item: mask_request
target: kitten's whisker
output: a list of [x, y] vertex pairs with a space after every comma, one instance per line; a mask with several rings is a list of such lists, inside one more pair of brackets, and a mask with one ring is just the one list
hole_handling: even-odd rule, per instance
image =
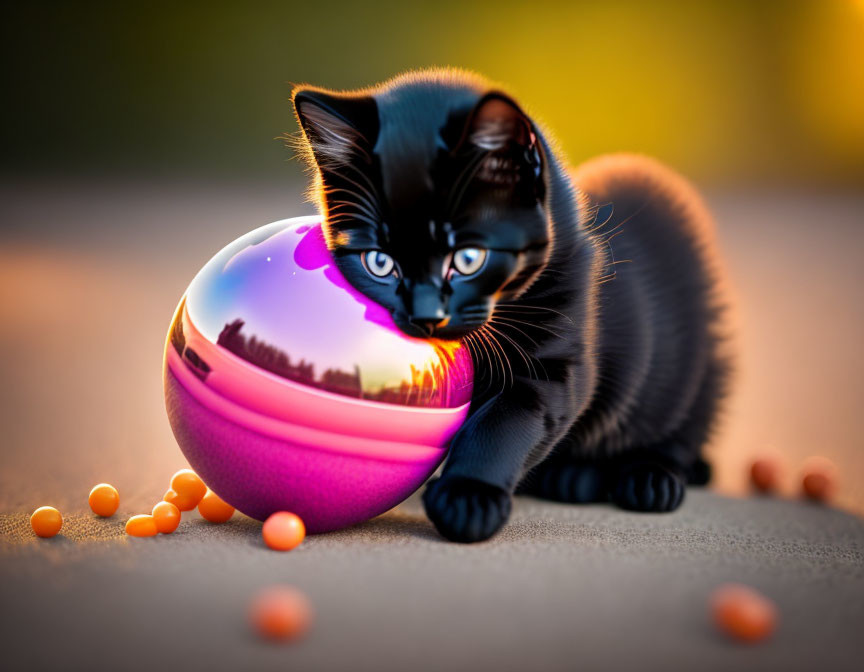
[[624, 232], [623, 230], [618, 230], [613, 234], [609, 235], [603, 242], [603, 243], [608, 245], [613, 239]]
[[[524, 324], [525, 325], [546, 331], [556, 337], [566, 340], [565, 337], [560, 334], [556, 331], [542, 325], [517, 319], [506, 315], [500, 315], [496, 313], [489, 321], [499, 320], [503, 322]], [[523, 334], [530, 339], [527, 333], [521, 330], [518, 330]], [[514, 325], [513, 329], [517, 329]], [[508, 311], [501, 311], [506, 313]]]
[[596, 238], [600, 244], [606, 244], [610, 239], [622, 231], [622, 227], [627, 221], [622, 221], [617, 224], [609, 230], [604, 232]]
[[471, 340], [471, 333], [467, 333], [461, 340], [461, 341], [469, 350], [472, 356], [472, 360], [476, 359], [475, 358]]
[[473, 334], [469, 333], [463, 339], [463, 341], [467, 346], [471, 352], [472, 357], [475, 362], [480, 366], [482, 358], [478, 348]]
[[[490, 325], [489, 324], [489, 329], [498, 334], [509, 341], [517, 352], [523, 359], [529, 369], [530, 374], [536, 379], [539, 380], [535, 367], [526, 354], [525, 350], [513, 339], [510, 336]], [[512, 366], [511, 368], [511, 376], [512, 374]]]
[[504, 363], [509, 368], [511, 380], [511, 387], [515, 382], [515, 378], [509, 360], [504, 352], [502, 347], [493, 334], [488, 331], [489, 325], [484, 325], [480, 330], [488, 340], [490, 345], [495, 353], [497, 359], [501, 365], [502, 373], [502, 394], [506, 389], [507, 368], [505, 370]]
[[[585, 227], [585, 233], [593, 233], [607, 224], [611, 219], [614, 213], [614, 205], [610, 203], [603, 203], [592, 206], [594, 210], [593, 221]], [[601, 208], [605, 207], [608, 205], [612, 205], [612, 209], [606, 219], [602, 222], [598, 224], [596, 220]]]
[[[513, 320], [499, 317], [492, 317], [487, 320], [491, 323], [500, 325], [503, 328], [508, 328], [520, 333], [534, 345], [534, 346], [539, 347], [539, 343], [535, 340], [526, 332], [513, 324]], [[532, 326], [531, 323], [525, 322], [520, 323]]]
[[493, 358], [487, 341], [484, 334], [482, 332], [482, 326], [473, 334], [475, 335], [477, 344], [482, 348], [486, 362], [486, 365], [490, 373], [490, 380], [494, 363]]
[[604, 238], [601, 238], [601, 243], [605, 243], [608, 244], [610, 240], [620, 233], [623, 226], [643, 211], [650, 201], [650, 196], [631, 214], [619, 223], [608, 232], [604, 232]]
[[488, 372], [488, 379], [487, 390], [491, 387], [493, 379], [493, 366], [494, 362], [485, 338], [483, 334], [479, 331], [472, 333], [478, 348], [482, 348], [485, 363], [481, 368], [485, 373]]
[[[488, 350], [489, 354], [489, 364], [491, 369], [493, 364], [497, 364], [496, 369], [500, 367], [502, 374], [502, 387], [499, 393], [503, 392], [506, 387], [506, 372], [499, 360], [500, 359], [497, 353], [494, 349], [487, 334], [483, 332], [482, 326], [478, 333]], [[490, 388], [491, 386], [491, 378], [490, 380]], [[493, 353], [495, 356], [493, 359]]]
[[500, 303], [495, 307], [500, 306], [509, 308], [513, 308], [533, 310], [544, 311], [550, 312], [558, 315], [568, 320], [571, 324], [575, 324], [571, 318], [563, 313], [547, 307], [530, 305], [531, 304]]
[[[491, 331], [487, 331], [487, 334], [499, 353], [499, 357], [503, 365], [505, 363], [510, 374], [511, 382], [511, 388], [515, 383], [515, 375], [509, 358], [503, 346], [496, 336]], [[486, 324], [484, 329], [491, 330], [491, 326]], [[506, 372], [505, 375], [504, 382], [506, 388]]]
[[[490, 322], [497, 322], [502, 328], [513, 329], [521, 334], [535, 345], [539, 347], [539, 344], [524, 331], [518, 327], [508, 322], [499, 322], [494, 318], [490, 318]], [[532, 359], [537, 362], [537, 363], [543, 371], [545, 379], [549, 380], [548, 373], [546, 372], [541, 360], [530, 353], [512, 339], [509, 339], [515, 344], [513, 345], [521, 349]], [[531, 323], [523, 323], [527, 325]]]

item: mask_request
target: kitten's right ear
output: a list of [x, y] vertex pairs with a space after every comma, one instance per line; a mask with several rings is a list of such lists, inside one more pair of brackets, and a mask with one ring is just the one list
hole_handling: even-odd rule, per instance
[[292, 98], [298, 120], [318, 164], [322, 167], [344, 165], [350, 162], [353, 157], [369, 157], [377, 130], [377, 106], [373, 98], [368, 96], [350, 96], [334, 94], [314, 89], [306, 88], [295, 90]]

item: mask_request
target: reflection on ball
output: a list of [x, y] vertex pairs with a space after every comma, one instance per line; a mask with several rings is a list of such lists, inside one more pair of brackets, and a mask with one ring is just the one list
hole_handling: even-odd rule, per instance
[[373, 517], [399, 503], [422, 484], [444, 458], [449, 440], [466, 417], [473, 375], [470, 356], [459, 342], [414, 339], [397, 330], [387, 311], [352, 288], [331, 261], [317, 216], [277, 222], [248, 233], [219, 252], [196, 276], [177, 308], [166, 345], [164, 373], [166, 404], [174, 434], [191, 465], [213, 491], [243, 513], [262, 520], [275, 511], [296, 511], [311, 533], [336, 529]]

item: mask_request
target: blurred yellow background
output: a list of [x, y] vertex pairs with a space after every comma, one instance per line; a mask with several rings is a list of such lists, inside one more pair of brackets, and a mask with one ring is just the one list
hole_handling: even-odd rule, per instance
[[295, 131], [289, 97], [293, 82], [336, 88], [364, 87], [410, 68], [451, 65], [474, 69], [503, 84], [555, 132], [572, 163], [612, 150], [656, 155], [697, 183], [716, 216], [721, 245], [737, 295], [739, 373], [722, 428], [711, 449], [720, 491], [746, 493], [746, 465], [754, 455], [774, 447], [785, 461], [787, 492], [793, 493], [800, 463], [809, 454], [826, 454], [841, 466], [840, 505], [864, 512], [864, 356], [864, 0], [584, 2], [463, 2], [23, 2], [4, 7], [0, 27], [4, 121], [0, 126], [0, 396], [0, 510], [31, 510], [46, 503], [74, 506], [95, 481], [110, 481], [135, 502], [152, 502], [168, 475], [184, 464], [162, 409], [161, 361], [165, 332], [176, 304], [197, 269], [222, 246], [255, 226], [311, 211], [301, 196], [306, 176], [278, 136]]
[[283, 146], [273, 139], [294, 127], [288, 100], [292, 81], [338, 88], [363, 87], [409, 68], [452, 64], [479, 71], [509, 86], [534, 114], [555, 130], [573, 162], [607, 151], [640, 151], [655, 155], [691, 176], [722, 183], [783, 182], [861, 184], [864, 179], [864, 0], [753, 0], [532, 2], [439, 1], [435, 2], [239, 2], [21, 3], [4, 10], [3, 45], [8, 72], [2, 167], [5, 171], [182, 172], [272, 176], [287, 171]]

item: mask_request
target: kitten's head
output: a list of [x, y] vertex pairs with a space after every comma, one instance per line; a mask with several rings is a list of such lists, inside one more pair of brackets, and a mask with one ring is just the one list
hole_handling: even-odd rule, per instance
[[301, 86], [292, 98], [306, 143], [306, 155], [316, 172], [315, 193], [325, 217], [325, 235], [338, 267], [356, 289], [390, 310], [397, 326], [411, 336], [457, 339], [486, 323], [497, 302], [520, 296], [543, 268], [551, 239], [544, 207], [543, 155], [534, 125], [511, 98], [500, 92], [483, 90], [476, 82], [458, 78], [414, 75], [396, 80], [376, 89], [352, 93], [337, 93]]

